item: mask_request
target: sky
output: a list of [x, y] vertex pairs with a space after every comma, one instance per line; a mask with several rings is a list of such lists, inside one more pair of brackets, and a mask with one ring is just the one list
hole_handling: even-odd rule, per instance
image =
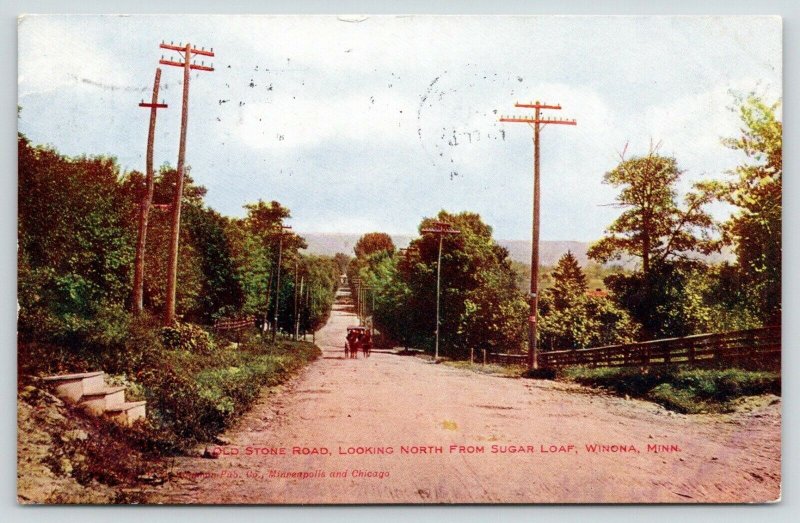
[[[144, 170], [149, 111], [137, 106], [142, 99], [149, 100], [159, 57], [178, 58], [176, 53], [159, 49], [161, 40], [214, 48], [214, 71], [191, 73], [187, 158], [194, 180], [208, 189], [207, 204], [228, 216], [243, 216], [246, 202], [277, 200], [292, 210], [291, 224], [298, 232], [319, 232], [415, 234], [420, 220], [441, 210], [478, 212], [500, 240], [530, 239], [532, 199], [532, 131], [526, 124], [498, 123], [499, 115], [526, 115], [513, 103], [538, 100], [563, 106], [547, 116], [577, 119], [577, 126], [547, 125], [541, 134], [541, 239], [595, 241], [621, 211], [612, 205], [617, 190], [602, 183], [603, 175], [626, 157], [647, 153], [650, 143], [660, 143], [660, 153], [674, 156], [685, 173], [679, 190], [686, 192], [696, 181], [722, 177], [745, 158], [721, 145], [720, 138], [740, 133], [731, 92], [754, 92], [772, 101], [782, 93], [781, 20], [777, 17], [731, 16], [690, 17], [474, 16], [27, 16], [19, 21], [19, 129], [35, 143], [50, 144], [66, 155], [108, 155], [116, 157], [123, 171]], [[159, 111], [155, 142], [155, 165], [177, 163], [180, 120], [182, 69], [162, 65], [161, 97], [170, 107]], [[720, 206], [710, 209], [721, 219], [730, 210]]]

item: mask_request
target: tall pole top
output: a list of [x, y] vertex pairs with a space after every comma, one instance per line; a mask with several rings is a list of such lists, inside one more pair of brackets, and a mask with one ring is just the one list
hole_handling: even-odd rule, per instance
[[455, 228], [450, 224], [446, 222], [438, 221], [434, 221], [432, 227], [426, 227], [421, 230], [422, 233], [434, 234], [438, 235], [451, 234], [455, 235], [461, 233], [461, 231]]
[[[207, 51], [204, 47], [200, 48], [194, 47], [189, 43], [185, 44], [174, 45], [174, 43], [166, 44], [163, 40], [159, 47], [163, 49], [185, 53], [183, 57], [178, 61], [166, 59], [162, 56], [159, 63], [163, 65], [167, 65], [179, 67], [185, 67], [187, 64], [186, 60], [196, 55], [214, 57], [213, 47]], [[197, 64], [193, 61], [187, 65], [191, 70], [214, 71], [213, 63], [207, 66], [203, 62]]]
[[536, 109], [536, 115], [531, 117], [529, 116], [514, 116], [500, 115], [499, 122], [522, 123], [541, 125], [551, 124], [568, 125], [577, 125], [576, 119], [571, 119], [548, 117], [540, 117], [539, 112], [543, 109], [562, 110], [561, 104], [550, 104], [537, 101], [525, 103], [516, 102], [514, 107], [532, 109]]

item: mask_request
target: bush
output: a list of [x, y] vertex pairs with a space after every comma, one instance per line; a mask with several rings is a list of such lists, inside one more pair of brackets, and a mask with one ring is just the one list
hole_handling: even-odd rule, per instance
[[253, 403], [264, 386], [282, 383], [297, 370], [318, 356], [320, 350], [310, 343], [283, 341], [273, 344], [253, 331], [242, 331], [238, 349], [219, 350], [211, 336], [199, 326], [183, 323], [165, 328], [160, 327], [156, 318], [145, 315], [138, 317], [122, 314], [124, 321], [119, 328], [108, 329], [108, 336], [91, 336], [92, 329], [99, 333], [108, 326], [103, 321], [82, 335], [93, 342], [75, 347], [32, 342], [20, 343], [18, 364], [20, 380], [25, 380], [27, 376], [88, 371], [101, 369], [109, 373], [108, 384], [125, 385], [129, 400], [148, 400], [148, 419], [130, 434], [139, 448], [166, 454], [172, 454], [189, 448], [197, 442], [210, 440], [227, 427]]
[[206, 354], [210, 354], [216, 350], [216, 346], [208, 332], [198, 326], [188, 323], [176, 323], [175, 325], [162, 328], [161, 333], [161, 341], [165, 348], [175, 350], [184, 350], [193, 353]]
[[752, 371], [735, 368], [725, 369], [708, 369], [690, 368], [683, 366], [661, 366], [642, 369], [626, 367], [622, 368], [604, 367], [593, 368], [580, 366], [563, 368], [559, 372], [560, 378], [589, 386], [601, 387], [619, 394], [642, 398], [657, 402], [672, 410], [687, 413], [730, 410], [730, 402], [736, 398], [769, 393], [779, 395], [781, 391], [780, 373], [773, 371]]
[[265, 385], [276, 385], [286, 380], [292, 373], [317, 357], [320, 350], [310, 343], [284, 341], [273, 345], [255, 334], [247, 336], [237, 350], [219, 351], [212, 360], [203, 354], [184, 351], [171, 351], [164, 353], [156, 364], [139, 377], [145, 384], [153, 424], [165, 432], [175, 434], [186, 448], [197, 442], [210, 440], [225, 429], [253, 403]]

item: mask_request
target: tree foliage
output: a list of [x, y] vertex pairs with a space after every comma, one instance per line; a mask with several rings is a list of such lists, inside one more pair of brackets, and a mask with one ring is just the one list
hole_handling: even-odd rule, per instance
[[91, 319], [103, 310], [124, 302], [128, 296], [132, 275], [133, 247], [135, 239], [126, 223], [133, 211], [119, 183], [120, 173], [115, 160], [107, 157], [64, 157], [50, 147], [34, 146], [21, 134], [18, 139], [19, 169], [18, 273], [19, 285], [19, 330], [24, 335], [35, 335], [40, 330], [51, 332], [58, 340], [67, 340], [90, 327]]
[[[103, 157], [65, 157], [51, 147], [33, 146], [24, 136], [18, 135], [19, 166], [19, 329], [22, 339], [52, 341], [75, 347], [107, 347], [123, 345], [134, 320], [127, 315], [132, 289], [132, 266], [138, 221], [138, 206], [144, 190], [144, 176], [138, 172], [121, 173], [114, 159]], [[274, 232], [291, 213], [277, 202], [248, 204], [246, 218], [226, 218], [204, 204], [206, 189], [196, 184], [187, 173], [182, 204], [178, 270], [177, 313], [188, 321], [207, 325], [219, 318], [253, 315], [273, 317], [277, 259], [278, 237]], [[333, 258], [301, 256], [300, 250], [307, 246], [301, 237], [294, 235], [283, 238], [280, 322], [283, 330], [291, 330], [295, 319], [294, 294], [302, 276], [304, 291], [298, 299], [297, 315], [304, 328], [319, 327], [329, 313], [338, 281], [339, 270]], [[157, 315], [164, 306], [170, 225], [170, 210], [177, 171], [164, 164], [155, 175], [153, 204], [150, 214], [145, 262], [144, 301], [147, 311]]]
[[357, 262], [357, 274], [366, 284], [376, 288], [375, 320], [378, 327], [398, 341], [432, 349], [436, 324], [436, 275], [439, 241], [434, 235], [422, 235], [422, 230], [432, 225], [434, 221], [445, 221], [461, 231], [459, 235], [445, 237], [442, 248], [440, 353], [451, 357], [462, 358], [468, 356], [470, 348], [486, 349], [492, 352], [519, 351], [523, 340], [528, 307], [521, 292], [515, 286], [515, 274], [508, 259], [508, 251], [493, 240], [491, 228], [482, 221], [478, 214], [466, 212], [453, 215], [442, 210], [435, 219], [425, 218], [419, 226], [421, 237], [411, 242], [411, 254], [404, 259], [384, 250], [378, 251]]
[[570, 250], [559, 259], [552, 275], [554, 281], [551, 293], [554, 298], [554, 305], [559, 308], [564, 308], [569, 307], [575, 297], [579, 297], [585, 294], [587, 290], [587, 279], [577, 260]]
[[354, 247], [355, 256], [360, 259], [378, 252], [383, 251], [393, 254], [395, 250], [395, 246], [392, 239], [388, 234], [379, 232], [373, 232], [362, 235]]
[[618, 166], [604, 175], [604, 182], [620, 189], [615, 205], [623, 210], [620, 216], [608, 227], [605, 237], [591, 246], [588, 252], [589, 257], [603, 263], [613, 260], [619, 260], [624, 255], [637, 257], [641, 259], [643, 273], [648, 274], [652, 265], [677, 259], [684, 259], [694, 251], [706, 251], [712, 247], [710, 232], [713, 225], [712, 218], [702, 209], [712, 198], [704, 191], [687, 194], [683, 206], [678, 204], [676, 186], [682, 174], [674, 158], [659, 155], [656, 147], [652, 147], [647, 155], [622, 160]]
[[547, 350], [586, 348], [633, 341], [638, 333], [638, 327], [625, 310], [620, 308], [606, 296], [588, 296], [587, 289], [586, 276], [572, 253], [567, 251], [559, 260], [552, 274], [554, 284], [543, 291], [539, 304], [539, 343]]
[[729, 179], [712, 187], [717, 197], [736, 207], [737, 211], [723, 226], [726, 242], [734, 246], [742, 282], [748, 290], [748, 302], [765, 324], [779, 324], [781, 315], [782, 189], [782, 123], [778, 117], [781, 102], [768, 103], [751, 93], [737, 98], [735, 107], [742, 121], [741, 136], [723, 139], [723, 144], [730, 148], [745, 153], [746, 161], [729, 172]]

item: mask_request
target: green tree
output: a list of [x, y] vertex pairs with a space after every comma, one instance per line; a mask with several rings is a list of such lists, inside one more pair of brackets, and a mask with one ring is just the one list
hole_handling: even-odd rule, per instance
[[578, 298], [586, 294], [587, 288], [587, 279], [577, 260], [570, 250], [559, 259], [559, 260], [552, 274], [554, 281], [551, 291], [554, 299], [554, 305], [559, 308], [566, 308]]
[[[443, 242], [441, 276], [441, 313], [440, 350], [442, 354], [457, 358], [468, 357], [470, 348], [485, 349], [496, 353], [521, 350], [528, 308], [523, 295], [515, 286], [516, 273], [512, 270], [507, 251], [492, 239], [492, 229], [482, 221], [478, 214], [466, 212], [453, 214], [442, 211], [434, 218], [425, 218], [420, 225], [420, 232], [436, 221], [448, 222], [462, 232], [458, 236], [447, 236]], [[398, 341], [432, 349], [435, 329], [436, 275], [439, 241], [433, 235], [424, 235], [410, 243], [412, 254], [402, 259], [383, 251], [358, 261], [358, 275], [368, 284], [377, 287], [375, 317], [379, 327]]]
[[385, 251], [391, 254], [395, 252], [395, 246], [391, 238], [388, 234], [379, 232], [367, 233], [360, 237], [355, 246], [354, 251], [357, 258], [361, 258], [381, 251]]
[[340, 274], [347, 274], [348, 267], [353, 257], [347, 255], [343, 253], [337, 252], [334, 256], [334, 260], [336, 261]]
[[568, 252], [560, 258], [552, 273], [553, 285], [543, 291], [539, 306], [539, 340], [543, 347], [550, 350], [593, 347], [633, 341], [637, 333], [637, 326], [624, 309], [619, 308], [612, 300], [605, 296], [588, 296], [586, 276], [572, 253]]
[[281, 249], [281, 286], [277, 291], [280, 297], [280, 310], [278, 316], [286, 330], [290, 330], [293, 322], [287, 313], [294, 311], [287, 305], [291, 297], [293, 306], [294, 283], [292, 279], [295, 263], [299, 258], [299, 250], [307, 247], [304, 239], [296, 234], [280, 234], [283, 221], [291, 217], [290, 210], [276, 201], [266, 202], [259, 200], [255, 203], [244, 206], [247, 211], [246, 217], [236, 223], [232, 229], [233, 235], [233, 252], [238, 278], [244, 294], [244, 312], [271, 320], [274, 316], [274, 308], [276, 304], [277, 267], [279, 246]]
[[714, 186], [716, 195], [722, 200], [735, 206], [737, 210], [723, 228], [725, 241], [734, 246], [743, 285], [748, 289], [748, 301], [765, 324], [779, 324], [781, 316], [782, 186], [782, 123], [777, 116], [781, 102], [768, 103], [751, 93], [737, 98], [735, 108], [739, 113], [743, 125], [740, 136], [723, 139], [723, 145], [746, 154], [747, 160], [728, 173], [731, 178]]
[[183, 208], [182, 217], [192, 243], [196, 250], [200, 261], [200, 267], [202, 274], [200, 294], [197, 299], [197, 307], [191, 312], [195, 320], [210, 323], [215, 319], [236, 314], [243, 306], [244, 296], [237, 277], [230, 238], [226, 234], [228, 220], [215, 211], [204, 206], [189, 204]]
[[52, 336], [60, 341], [71, 342], [92, 326], [92, 319], [102, 310], [121, 309], [130, 292], [134, 237], [128, 224], [134, 212], [119, 184], [120, 172], [115, 160], [107, 157], [65, 157], [51, 147], [33, 146], [22, 134], [18, 138], [19, 192], [18, 197], [19, 331], [22, 336]]
[[652, 265], [679, 259], [685, 259], [694, 251], [708, 251], [712, 246], [710, 233], [713, 226], [712, 218], [702, 209], [712, 198], [705, 190], [687, 194], [682, 208], [678, 203], [676, 186], [682, 174], [674, 158], [658, 155], [656, 147], [652, 147], [647, 155], [623, 160], [618, 166], [604, 175], [604, 182], [620, 189], [615, 205], [624, 211], [608, 228], [605, 237], [591, 246], [588, 252], [589, 257], [602, 263], [620, 259], [624, 255], [637, 257], [641, 259], [643, 273], [649, 276]]

